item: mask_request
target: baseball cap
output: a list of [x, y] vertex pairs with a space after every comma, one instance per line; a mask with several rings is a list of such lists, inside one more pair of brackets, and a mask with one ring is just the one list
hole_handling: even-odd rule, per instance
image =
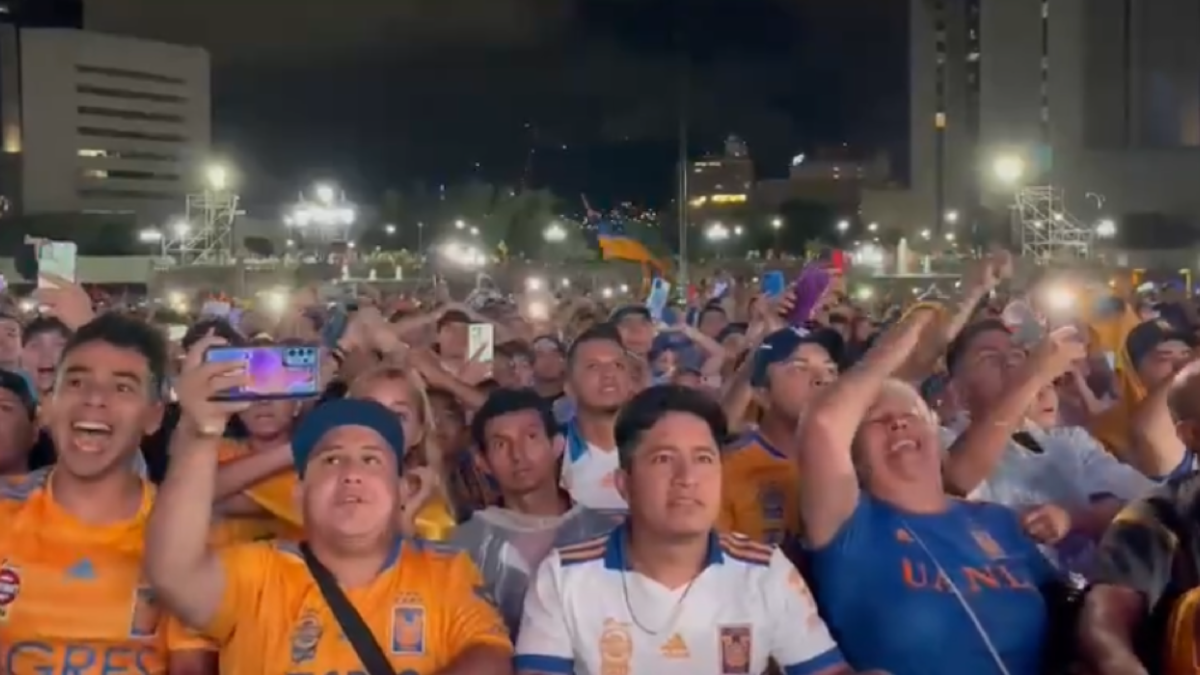
[[824, 348], [835, 363], [841, 363], [844, 347], [844, 340], [838, 331], [824, 328], [809, 330], [797, 328], [784, 328], [769, 334], [754, 352], [754, 360], [751, 375], [751, 385], [755, 387], [764, 387], [767, 383], [769, 366], [788, 361], [799, 347], [805, 344], [815, 344]]
[[320, 404], [303, 417], [293, 435], [292, 446], [294, 465], [298, 475], [302, 477], [312, 454], [322, 439], [330, 432], [341, 427], [354, 426], [367, 428], [378, 434], [397, 456], [397, 467], [403, 467], [402, 457], [405, 451], [405, 438], [403, 428], [397, 415], [378, 402], [362, 399], [335, 399]]
[[649, 321], [653, 320], [651, 314], [648, 308], [645, 305], [631, 304], [619, 307], [613, 311], [609, 317], [609, 323], [616, 325], [620, 323], [625, 319], [631, 317], [639, 317]]
[[1132, 363], [1136, 366], [1160, 345], [1167, 342], [1178, 341], [1192, 347], [1196, 347], [1196, 339], [1192, 334], [1179, 328], [1174, 324], [1164, 319], [1156, 319], [1151, 321], [1144, 322], [1134, 327], [1126, 337], [1125, 346]]
[[36, 414], [37, 406], [37, 397], [34, 388], [27, 377], [21, 373], [5, 369], [0, 369], [0, 388], [8, 391], [14, 395], [26, 409], [31, 418]]

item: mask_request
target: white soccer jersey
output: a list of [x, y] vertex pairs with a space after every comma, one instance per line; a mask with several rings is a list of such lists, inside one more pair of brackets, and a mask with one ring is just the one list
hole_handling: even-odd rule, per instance
[[587, 443], [571, 427], [567, 434], [567, 458], [562, 464], [561, 483], [576, 503], [595, 509], [625, 510], [627, 505], [615, 486], [615, 475], [619, 468], [618, 452], [614, 449], [607, 451]]
[[712, 535], [708, 565], [690, 586], [671, 590], [628, 569], [625, 549], [626, 526], [603, 537], [553, 551], [540, 565], [527, 593], [516, 649], [517, 674], [636, 675], [757, 675], [767, 670], [770, 658], [788, 675], [809, 675], [843, 663], [843, 658], [819, 616], [812, 595], [797, 570], [778, 549], [757, 544], [739, 535]]

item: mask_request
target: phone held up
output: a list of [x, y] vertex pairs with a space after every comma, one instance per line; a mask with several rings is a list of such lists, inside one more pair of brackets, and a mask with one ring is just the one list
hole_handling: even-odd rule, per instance
[[320, 370], [321, 355], [318, 346], [266, 345], [262, 346], [236, 347], [224, 346], [210, 348], [204, 355], [205, 363], [241, 363], [250, 378], [250, 384], [218, 393], [212, 400], [236, 402], [250, 402], [315, 398], [321, 393]]

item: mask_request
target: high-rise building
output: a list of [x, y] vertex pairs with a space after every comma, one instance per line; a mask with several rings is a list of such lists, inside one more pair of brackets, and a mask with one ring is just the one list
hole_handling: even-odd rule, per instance
[[186, 195], [197, 183], [209, 150], [211, 132], [209, 56], [203, 49], [68, 29], [4, 27], [0, 27], [0, 121], [4, 153], [0, 186], [11, 208], [21, 213], [108, 212], [134, 213], [141, 219], [157, 221], [182, 210]]
[[725, 142], [723, 155], [710, 155], [688, 164], [687, 200], [694, 219], [718, 216], [722, 209], [736, 205], [743, 205], [747, 203], [755, 178], [753, 162], [744, 141], [735, 136], [730, 136]]
[[1068, 209], [1085, 211], [1088, 194], [1109, 213], [1169, 213], [1200, 224], [1200, 195], [1183, 176], [1200, 171], [1200, 1], [1185, 0], [910, 0], [910, 191], [872, 194], [864, 205], [872, 218], [887, 218], [910, 230], [944, 226], [947, 212], [975, 213], [982, 207], [1001, 208], [1011, 201], [1013, 185], [997, 182], [991, 170], [995, 157], [1021, 156], [1025, 183], [1052, 184], [1065, 190]]

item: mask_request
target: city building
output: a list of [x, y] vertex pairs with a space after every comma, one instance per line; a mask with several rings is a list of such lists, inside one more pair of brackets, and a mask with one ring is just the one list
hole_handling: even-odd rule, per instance
[[209, 55], [202, 49], [70, 29], [6, 26], [0, 26], [0, 124], [4, 157], [0, 158], [0, 190], [11, 212], [26, 214], [67, 213], [131, 213], [144, 222], [157, 222], [182, 211], [186, 194], [199, 184], [210, 146], [211, 130]]
[[804, 153], [793, 158], [786, 178], [762, 180], [755, 184], [751, 200], [758, 212], [778, 212], [784, 204], [790, 201], [814, 202], [830, 206], [848, 217], [858, 212], [864, 189], [881, 188], [888, 185], [891, 177], [890, 162], [886, 154], [863, 159], [844, 146], [820, 148], [810, 156]]
[[946, 214], [963, 213], [958, 225], [980, 226], [1003, 218], [1022, 186], [1051, 186], [1060, 190], [1066, 207], [1084, 224], [1106, 216], [1121, 220], [1154, 213], [1176, 223], [1200, 227], [1200, 191], [1194, 189], [1194, 177], [1200, 169], [1200, 2], [1182, 0], [910, 0], [910, 167], [908, 189], [871, 191], [864, 198], [864, 217], [910, 230], [951, 228]]
[[725, 142], [723, 154], [706, 156], [688, 164], [686, 191], [688, 205], [694, 222], [715, 218], [719, 219], [723, 213], [743, 207], [748, 203], [755, 178], [754, 166], [745, 143], [737, 136], [730, 136]]

